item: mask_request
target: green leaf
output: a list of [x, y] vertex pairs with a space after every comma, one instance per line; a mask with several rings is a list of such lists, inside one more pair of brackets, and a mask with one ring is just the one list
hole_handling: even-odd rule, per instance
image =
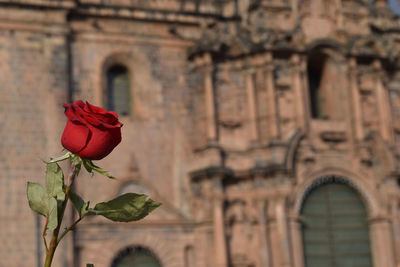
[[57, 200], [53, 197], [51, 197], [48, 201], [49, 204], [48, 205], [49, 207], [48, 212], [48, 219], [47, 230], [52, 231], [57, 228], [58, 223], [58, 219], [57, 204]]
[[98, 203], [92, 210], [97, 215], [101, 215], [113, 221], [126, 222], [135, 221], [141, 219], [147, 215], [156, 208], [160, 206], [161, 203], [154, 201], [147, 196], [142, 194], [128, 193], [107, 202]]
[[82, 158], [84, 159], [82, 159], [85, 169], [90, 173], [93, 173], [91, 172], [95, 171], [111, 179], [116, 179], [116, 178], [112, 176], [107, 172], [105, 171], [100, 167], [94, 164], [91, 160]]
[[92, 264], [87, 264], [86, 267], [96, 267]]
[[86, 202], [76, 193], [71, 190], [70, 193], [70, 199], [74, 206], [78, 212], [80, 217], [84, 217], [86, 215], [94, 215], [94, 212], [93, 212], [89, 209], [90, 201]]
[[48, 162], [45, 163], [53, 163], [63, 161], [69, 158], [71, 158], [69, 157], [73, 154], [71, 152], [67, 152], [65, 155], [52, 159]]
[[47, 193], [45, 188], [39, 184], [30, 182], [28, 182], [27, 187], [27, 193], [29, 204], [32, 210], [48, 218], [47, 230], [54, 230], [57, 226], [58, 222], [57, 211], [57, 201], [54, 197], [50, 197]]
[[77, 194], [73, 191], [71, 189], [70, 193], [69, 198], [78, 212], [80, 215], [81, 213], [81, 211], [85, 203], [83, 199]]
[[57, 163], [53, 162], [54, 163], [49, 163], [47, 164], [46, 175], [46, 191], [49, 197], [54, 197], [58, 200], [60, 201], [64, 201], [65, 199], [64, 186], [64, 176], [62, 170]]
[[30, 208], [34, 211], [44, 216], [47, 216], [48, 208], [48, 196], [45, 189], [43, 186], [37, 183], [28, 182], [27, 185], [27, 195], [29, 203]]

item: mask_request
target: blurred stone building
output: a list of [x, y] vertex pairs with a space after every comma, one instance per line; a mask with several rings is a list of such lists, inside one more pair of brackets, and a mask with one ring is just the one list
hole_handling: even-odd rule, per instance
[[123, 123], [123, 141], [110, 156], [98, 163], [120, 179], [115, 182], [99, 176], [81, 175], [75, 190], [92, 203], [108, 200], [124, 192], [144, 192], [164, 205], [144, 220], [136, 223], [112, 223], [102, 218], [86, 218], [58, 251], [55, 267], [83, 266], [92, 262], [97, 267], [358, 267], [399, 267], [400, 260], [400, 22], [384, 0], [41, 0], [0, 0], [0, 239], [0, 267], [24, 267], [43, 266], [41, 233], [44, 222], [29, 209], [25, 194], [27, 180], [43, 182], [44, 167], [40, 160], [61, 155], [60, 137], [65, 123], [62, 104], [79, 98], [118, 112]]

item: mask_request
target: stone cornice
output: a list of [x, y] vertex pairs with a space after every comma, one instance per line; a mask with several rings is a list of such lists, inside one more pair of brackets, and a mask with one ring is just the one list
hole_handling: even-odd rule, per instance
[[70, 9], [76, 7], [76, 5], [75, 1], [71, 0], [54, 1], [50, 0], [18, 0], [14, 1], [4, 0], [0, 0], [0, 6], [5, 7], [20, 7], [30, 9]]

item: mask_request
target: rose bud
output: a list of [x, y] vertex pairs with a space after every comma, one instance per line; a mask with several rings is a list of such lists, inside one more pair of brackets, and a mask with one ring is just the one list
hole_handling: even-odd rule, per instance
[[65, 114], [68, 119], [61, 140], [63, 147], [82, 158], [93, 160], [100, 160], [109, 154], [121, 141], [121, 128], [123, 124], [118, 121], [118, 115], [114, 112], [105, 110], [99, 107], [94, 106], [79, 100], [71, 104], [65, 104]]

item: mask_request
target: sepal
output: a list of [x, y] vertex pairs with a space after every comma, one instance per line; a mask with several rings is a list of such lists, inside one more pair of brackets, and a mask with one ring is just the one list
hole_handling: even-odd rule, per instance
[[62, 156], [52, 159], [48, 162], [44, 162], [48, 164], [49, 163], [53, 163], [63, 161], [70, 158], [72, 154], [72, 153], [68, 151], [67, 153]]
[[111, 179], [117, 179], [111, 175], [106, 171], [105, 171], [100, 167], [94, 164], [91, 160], [82, 158], [83, 165], [88, 172], [92, 174], [93, 172], [94, 171], [99, 173]]

